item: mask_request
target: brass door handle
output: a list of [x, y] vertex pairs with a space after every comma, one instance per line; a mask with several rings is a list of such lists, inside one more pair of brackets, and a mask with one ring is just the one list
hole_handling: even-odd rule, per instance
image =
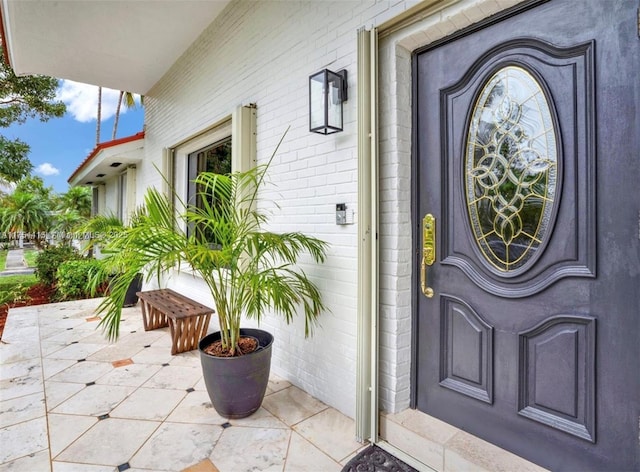
[[427, 214], [423, 219], [423, 247], [421, 267], [421, 288], [424, 295], [428, 298], [432, 298], [434, 295], [434, 290], [428, 286], [427, 279], [427, 266], [431, 266], [435, 261], [436, 252], [435, 243], [435, 228], [436, 224], [435, 217], [431, 214]]

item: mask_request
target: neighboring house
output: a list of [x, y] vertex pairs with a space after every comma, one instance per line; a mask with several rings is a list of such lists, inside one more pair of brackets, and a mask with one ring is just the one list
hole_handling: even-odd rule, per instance
[[[200, 171], [230, 160], [233, 171], [265, 162], [288, 127], [287, 135], [269, 172], [273, 185], [260, 193], [260, 205], [274, 212], [269, 225], [275, 231], [301, 230], [327, 240], [332, 247], [325, 266], [302, 265], [322, 289], [329, 308], [313, 338], [305, 341], [301, 322], [289, 327], [269, 316], [262, 326], [275, 333], [273, 371], [356, 420], [355, 436], [375, 441], [418, 466], [439, 469], [522, 469], [529, 466], [475, 438], [480, 438], [553, 470], [639, 470], [640, 276], [638, 221], [640, 56], [636, 0], [527, 1], [509, 0], [346, 1], [74, 2], [72, 16], [61, 2], [5, 0], [2, 4], [4, 34], [11, 64], [18, 73], [42, 73], [145, 94], [145, 146], [135, 158], [136, 204], [149, 186], [166, 188], [160, 169], [185, 199], [193, 191], [188, 181]], [[348, 71], [348, 99], [343, 105], [344, 131], [326, 136], [310, 132], [310, 76], [324, 69]], [[207, 303], [207, 288], [187, 273], [167, 273], [168, 286]], [[72, 176], [72, 183], [97, 183], [87, 164]], [[344, 224], [337, 224], [336, 205], [345, 206]]]
[[93, 187], [92, 215], [116, 216], [126, 223], [137, 205], [136, 198], [138, 192], [136, 174], [137, 166], [144, 157], [144, 131], [134, 135], [98, 144], [67, 180], [73, 186], [83, 185]]

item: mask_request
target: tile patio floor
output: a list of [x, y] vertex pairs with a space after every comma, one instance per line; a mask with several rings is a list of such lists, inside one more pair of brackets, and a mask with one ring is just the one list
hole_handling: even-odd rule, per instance
[[120, 340], [110, 345], [96, 328], [98, 321], [93, 315], [99, 299], [11, 309], [0, 347], [0, 472], [15, 471], [35, 472], [190, 471], [242, 472], [251, 470], [337, 472], [363, 446], [354, 440], [354, 421], [281, 379], [271, 378], [262, 409], [249, 418], [229, 421], [217, 415], [211, 405], [204, 385], [197, 351], [171, 356], [168, 328], [145, 332], [139, 307], [123, 309]]

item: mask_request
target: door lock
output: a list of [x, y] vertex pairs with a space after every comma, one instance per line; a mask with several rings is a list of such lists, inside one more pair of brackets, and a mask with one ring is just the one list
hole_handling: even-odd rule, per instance
[[428, 286], [427, 279], [427, 266], [431, 266], [435, 261], [436, 254], [435, 239], [435, 228], [436, 222], [435, 217], [431, 214], [427, 214], [423, 219], [423, 249], [421, 267], [421, 288], [424, 295], [428, 298], [432, 298], [434, 295], [434, 290]]

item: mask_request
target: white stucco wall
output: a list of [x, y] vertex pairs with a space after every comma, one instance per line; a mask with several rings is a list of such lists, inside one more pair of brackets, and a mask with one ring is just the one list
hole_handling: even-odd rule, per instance
[[[323, 266], [301, 265], [320, 287], [330, 311], [323, 315], [313, 338], [305, 340], [302, 318], [289, 327], [273, 316], [266, 316], [262, 325], [276, 336], [272, 371], [349, 416], [355, 415], [357, 268], [357, 225], [339, 226], [335, 225], [335, 204], [346, 203], [349, 212], [357, 210], [357, 54], [356, 29], [376, 26], [418, 3], [414, 1], [352, 2], [234, 1], [145, 97], [145, 159], [138, 167], [138, 203], [143, 199], [145, 186], [161, 186], [161, 179], [154, 166], [161, 168], [162, 148], [172, 147], [230, 115], [237, 105], [255, 103], [257, 107], [257, 161], [264, 164], [287, 127], [291, 127], [268, 174], [273, 185], [260, 194], [262, 208], [273, 210], [269, 228], [276, 231], [304, 231], [330, 243], [329, 258]], [[411, 178], [411, 95], [410, 50], [434, 39], [417, 29], [382, 41], [380, 53], [380, 151], [380, 220], [381, 407], [392, 412], [408, 406], [410, 392], [411, 312], [411, 226], [410, 188]], [[308, 76], [324, 68], [336, 71], [346, 68], [349, 74], [349, 100], [344, 107], [344, 132], [324, 137], [308, 132]], [[436, 33], [443, 37], [450, 28], [462, 28], [510, 2], [500, 0], [462, 1], [447, 12], [437, 14], [429, 22], [449, 25]], [[210, 303], [205, 285], [185, 273], [169, 277], [169, 286], [203, 302]], [[186, 166], [185, 160], [177, 159], [176, 166]]]

